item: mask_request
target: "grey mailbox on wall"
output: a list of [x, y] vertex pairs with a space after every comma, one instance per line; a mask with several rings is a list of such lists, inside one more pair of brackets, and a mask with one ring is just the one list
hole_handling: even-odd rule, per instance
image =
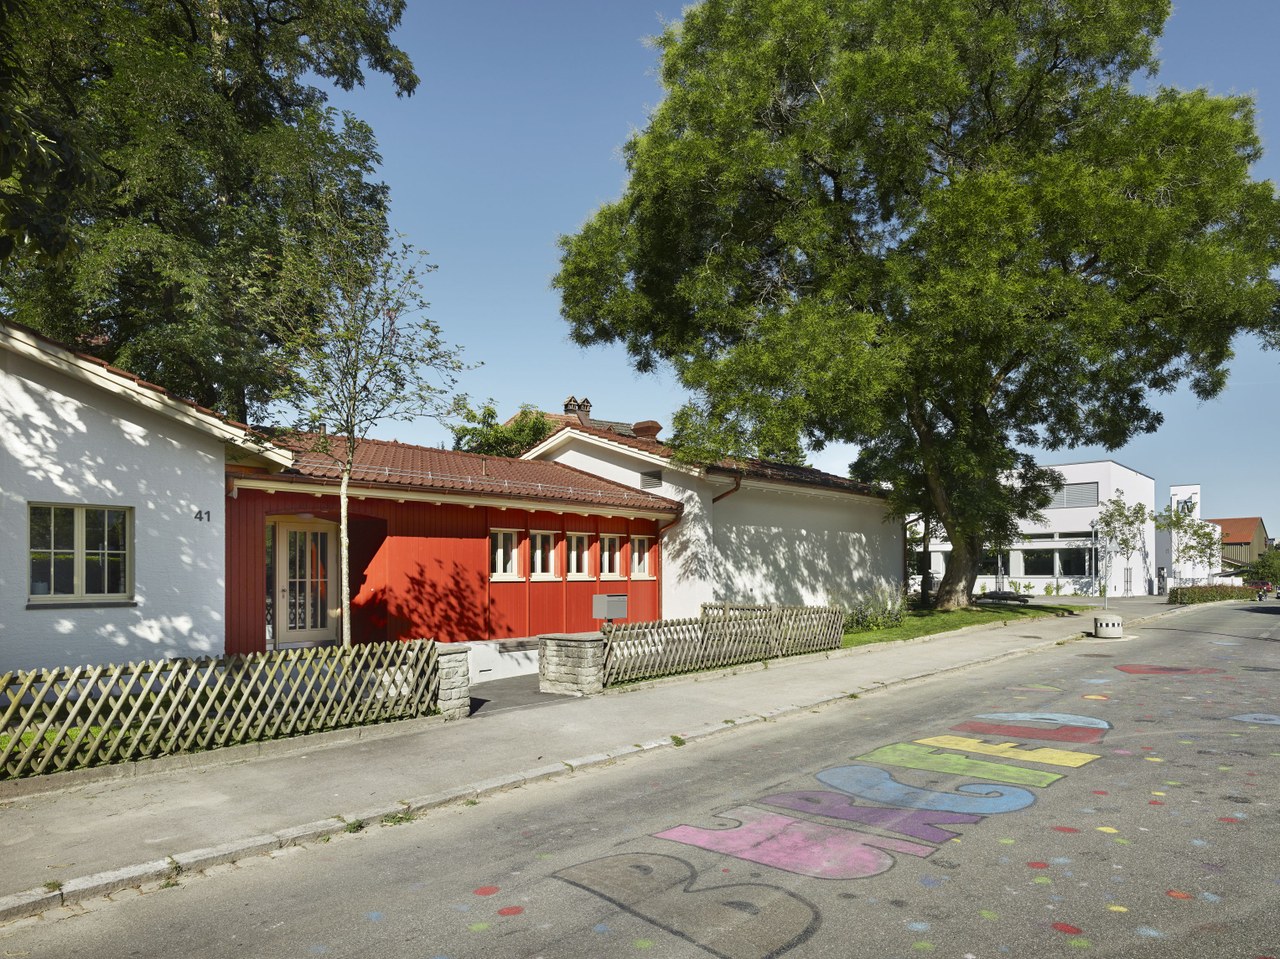
[[606, 620], [623, 619], [627, 618], [627, 594], [598, 594], [593, 596], [592, 609], [593, 618]]

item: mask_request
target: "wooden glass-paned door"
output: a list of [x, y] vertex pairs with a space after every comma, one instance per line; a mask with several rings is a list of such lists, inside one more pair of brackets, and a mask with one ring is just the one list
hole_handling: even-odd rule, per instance
[[279, 594], [277, 621], [281, 643], [313, 641], [331, 639], [336, 635], [335, 618], [332, 614], [334, 570], [334, 534], [331, 530], [281, 525], [276, 551], [280, 568], [276, 581]]

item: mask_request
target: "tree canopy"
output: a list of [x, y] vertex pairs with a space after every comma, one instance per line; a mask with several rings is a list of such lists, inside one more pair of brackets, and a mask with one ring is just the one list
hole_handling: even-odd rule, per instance
[[[369, 248], [385, 241], [386, 188], [371, 179], [379, 158], [371, 129], [355, 118], [326, 108], [324, 91], [308, 82], [318, 78], [348, 90], [362, 82], [365, 68], [388, 74], [401, 94], [413, 93], [418, 81], [408, 57], [389, 40], [404, 10], [404, 0], [98, 0], [42, 0], [10, 9], [6, 62], [19, 81], [7, 91], [6, 114], [40, 120], [28, 143], [66, 154], [53, 171], [66, 174], [56, 194], [37, 193], [26, 222], [4, 223], [6, 235], [22, 238], [51, 217], [65, 220], [69, 253], [51, 265], [35, 243], [16, 243], [8, 260], [0, 263], [0, 305], [15, 318], [205, 404], [244, 419], [271, 396], [285, 363], [276, 360], [268, 288], [277, 283], [299, 290], [285, 270], [306, 258], [327, 219], [316, 207], [337, 202], [370, 231]], [[77, 157], [91, 166], [92, 176], [75, 177]]]
[[552, 432], [554, 425], [546, 415], [530, 404], [522, 405], [516, 416], [507, 422], [499, 422], [495, 399], [489, 398], [478, 410], [471, 407], [464, 397], [455, 402], [453, 413], [458, 418], [458, 422], [450, 424], [449, 428], [453, 435], [453, 449], [463, 451], [496, 456], [517, 457], [542, 441]]
[[1223, 389], [1235, 333], [1266, 328], [1278, 297], [1270, 274], [1280, 260], [1280, 209], [1272, 185], [1249, 178], [1260, 148], [1250, 99], [1168, 89], [1143, 94], [1133, 81], [1156, 66], [1152, 48], [1169, 12], [1169, 0], [704, 0], [658, 38], [666, 98], [624, 149], [629, 178], [625, 193], [562, 241], [561, 310], [579, 344], [622, 342], [639, 370], [669, 362], [696, 398], [684, 415], [726, 438], [799, 435], [813, 448], [837, 440], [860, 445], [857, 478], [886, 483], [898, 514], [933, 516], [954, 546], [938, 600], [944, 608], [969, 602], [982, 544], [1005, 542], [1046, 504], [1060, 476], [1036, 465], [1030, 451], [1096, 444], [1111, 448], [1160, 426], [1159, 396], [1185, 382], [1202, 398]]

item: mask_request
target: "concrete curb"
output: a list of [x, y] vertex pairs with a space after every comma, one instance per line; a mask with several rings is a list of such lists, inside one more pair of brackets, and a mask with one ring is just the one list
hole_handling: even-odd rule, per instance
[[[532, 783], [611, 764], [621, 759], [660, 748], [675, 748], [741, 728], [849, 700], [853, 696], [877, 693], [940, 676], [1020, 656], [1085, 638], [1083, 631], [1063, 638], [1038, 641], [944, 669], [928, 669], [918, 674], [785, 707], [677, 733], [681, 743], [671, 738], [641, 743], [548, 764], [420, 798], [396, 802], [206, 848], [176, 853], [161, 859], [69, 880], [56, 889], [39, 887], [0, 898], [0, 925], [62, 906], [68, 906], [152, 882], [161, 882], [283, 848], [320, 841], [348, 831], [358, 831], [389, 817], [418, 814], [461, 802], [467, 802]], [[1126, 625], [1136, 625], [1196, 607], [1182, 606], [1126, 621]], [[989, 624], [905, 641], [915, 643], [993, 627]], [[858, 647], [833, 653], [855, 654], [872, 647]], [[684, 682], [708, 678], [706, 673], [684, 678]], [[830, 657], [830, 653], [812, 654], [807, 658]], [[717, 672], [725, 677], [741, 670]]]

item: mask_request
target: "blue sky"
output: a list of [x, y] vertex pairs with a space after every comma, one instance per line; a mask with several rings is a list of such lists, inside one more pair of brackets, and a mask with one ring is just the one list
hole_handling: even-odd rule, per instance
[[[332, 102], [372, 123], [384, 158], [381, 175], [392, 189], [394, 226], [439, 268], [426, 282], [432, 317], [479, 368], [464, 375], [459, 387], [476, 399], [495, 398], [504, 417], [526, 402], [556, 412], [567, 395], [591, 398], [595, 416], [620, 420], [656, 419], [668, 427], [685, 394], [671, 375], [636, 375], [620, 348], [579, 348], [570, 342], [550, 280], [558, 265], [557, 236], [575, 231], [601, 204], [619, 197], [626, 183], [620, 148], [660, 99], [656, 53], [645, 40], [680, 15], [685, 4], [658, 0], [412, 0], [396, 40], [411, 55], [423, 83], [414, 97], [398, 99], [380, 76], [352, 94], [333, 93]], [[1205, 516], [1263, 516], [1271, 535], [1280, 535], [1280, 416], [1273, 401], [1279, 356], [1248, 340], [1237, 343], [1230, 385], [1222, 397], [1203, 405], [1184, 392], [1157, 400], [1167, 419], [1162, 429], [1114, 452], [1090, 448], [1044, 455], [1045, 463], [1111, 458], [1156, 478], [1157, 504], [1167, 499], [1169, 484], [1201, 483]], [[1177, 4], [1160, 44], [1160, 84], [1255, 96], [1265, 155], [1254, 176], [1275, 181], [1280, 173], [1280, 71], [1273, 51], [1280, 32], [1280, 4], [1273, 0], [1188, 0]], [[425, 422], [385, 425], [377, 435], [433, 446], [452, 439], [443, 425]], [[813, 465], [843, 474], [853, 454], [848, 448], [829, 448], [812, 458]]]

